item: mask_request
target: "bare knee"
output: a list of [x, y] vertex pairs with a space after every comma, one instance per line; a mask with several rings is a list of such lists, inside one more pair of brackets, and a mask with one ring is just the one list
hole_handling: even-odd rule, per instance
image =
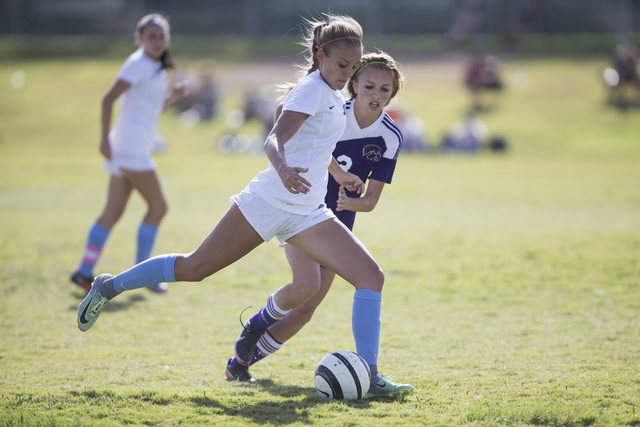
[[179, 255], [176, 259], [174, 270], [174, 273], [176, 281], [193, 282], [199, 282], [216, 272], [211, 269], [210, 263], [203, 262], [199, 260], [191, 254], [188, 255]]
[[385, 275], [382, 269], [378, 266], [377, 270], [369, 272], [366, 277], [354, 284], [356, 289], [365, 289], [372, 290], [378, 292], [382, 292], [383, 287], [385, 279]]
[[318, 292], [320, 288], [320, 278], [313, 275], [305, 278], [301, 280], [299, 279], [293, 282], [299, 299], [303, 303], [308, 301], [315, 296]]

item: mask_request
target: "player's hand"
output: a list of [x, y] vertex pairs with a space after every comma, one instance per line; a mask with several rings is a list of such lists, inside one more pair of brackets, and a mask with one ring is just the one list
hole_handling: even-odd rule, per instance
[[111, 160], [111, 149], [108, 140], [102, 140], [100, 144], [100, 151], [101, 153], [106, 159]]
[[303, 173], [308, 172], [309, 168], [291, 167], [287, 166], [278, 172], [283, 184], [288, 191], [293, 194], [305, 194], [309, 191], [311, 184], [299, 174]]
[[364, 190], [365, 186], [362, 180], [357, 175], [347, 172], [340, 176], [335, 181], [349, 191], [355, 191], [360, 195]]
[[190, 95], [190, 91], [189, 89], [186, 81], [181, 81], [183, 82], [178, 82], [174, 84], [172, 96], [175, 100], [176, 102], [185, 98]]
[[340, 185], [338, 194], [337, 205], [336, 210], [338, 211], [349, 210], [349, 199], [350, 199], [347, 195], [345, 189], [345, 187], [341, 186]]

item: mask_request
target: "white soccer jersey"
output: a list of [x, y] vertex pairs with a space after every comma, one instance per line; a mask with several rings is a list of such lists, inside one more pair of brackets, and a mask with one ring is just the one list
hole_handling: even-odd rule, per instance
[[152, 60], [141, 48], [128, 57], [120, 69], [117, 79], [125, 81], [132, 85], [119, 97], [120, 108], [117, 120], [110, 139], [113, 150], [122, 152], [151, 153], [153, 142], [157, 132], [158, 118], [162, 110], [166, 95], [168, 79], [166, 70], [161, 68], [161, 62]]
[[278, 208], [288, 212], [304, 215], [308, 214], [323, 204], [327, 186], [328, 170], [334, 147], [343, 133], [346, 124], [345, 107], [345, 95], [343, 91], [336, 91], [323, 81], [319, 71], [315, 71], [300, 81], [287, 96], [282, 111], [295, 111], [310, 115], [295, 134], [284, 146], [287, 164], [291, 167], [309, 168], [308, 172], [301, 175], [312, 185], [307, 194], [292, 194], [286, 189], [271, 162], [267, 169], [259, 173], [247, 186], [248, 190]]

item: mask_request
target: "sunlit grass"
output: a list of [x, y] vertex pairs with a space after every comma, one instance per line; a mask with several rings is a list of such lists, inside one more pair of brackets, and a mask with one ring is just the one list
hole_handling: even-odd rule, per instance
[[[415, 386], [417, 391], [404, 402], [327, 402], [315, 396], [312, 370], [328, 351], [354, 348], [350, 325], [352, 288], [339, 279], [311, 323], [280, 352], [253, 368], [259, 384], [248, 386], [225, 382], [223, 371], [240, 327], [238, 315], [246, 306], [261, 307], [268, 295], [291, 278], [284, 255], [274, 242], [267, 243], [233, 266], [198, 284], [175, 283], [165, 297], [138, 290], [113, 301], [91, 332], [79, 333], [74, 320], [81, 294], [67, 281], [81, 254], [86, 231], [104, 204], [107, 178], [97, 152], [99, 100], [117, 72], [121, 60], [2, 62], [0, 73], [0, 425], [386, 425], [530, 425], [569, 426], [640, 425], [640, 350], [640, 190], [639, 112], [609, 109], [598, 72], [607, 63], [600, 60], [510, 60], [505, 60], [505, 80], [518, 71], [529, 75], [529, 87], [508, 86], [496, 110], [480, 115], [492, 132], [506, 135], [512, 147], [506, 155], [454, 156], [401, 154], [393, 183], [385, 189], [376, 212], [360, 215], [354, 230], [386, 271], [380, 368]], [[241, 190], [267, 162], [262, 155], [217, 153], [215, 142], [227, 129], [222, 118], [184, 130], [171, 110], [162, 117], [160, 130], [169, 140], [169, 149], [156, 157], [170, 209], [159, 235], [155, 253], [192, 251], [229, 206], [228, 197]], [[431, 144], [466, 110], [469, 101], [460, 81], [461, 60], [404, 62], [408, 81], [400, 106], [422, 117]], [[134, 254], [134, 234], [145, 207], [136, 195], [103, 251], [98, 271], [118, 272], [130, 267]], [[226, 84], [222, 112], [240, 107], [244, 86], [233, 79], [239, 65], [221, 62], [218, 76]], [[291, 79], [289, 63], [281, 65], [282, 77], [272, 65], [264, 83]], [[7, 83], [16, 70], [25, 71], [25, 86], [15, 91]], [[254, 123], [239, 131], [259, 132]]]

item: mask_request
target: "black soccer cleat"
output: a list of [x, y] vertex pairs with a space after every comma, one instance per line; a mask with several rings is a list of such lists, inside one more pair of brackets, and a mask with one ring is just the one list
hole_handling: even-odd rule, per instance
[[71, 275], [70, 280], [73, 283], [79, 286], [84, 289], [86, 293], [89, 293], [94, 279], [93, 277], [88, 277], [81, 275], [80, 271], [76, 271]]
[[235, 353], [236, 359], [241, 365], [249, 366], [253, 357], [254, 350], [260, 338], [264, 335], [265, 331], [254, 326], [248, 321], [243, 325], [243, 329], [235, 343]]
[[256, 382], [249, 371], [247, 366], [239, 364], [232, 365], [231, 363], [232, 359], [229, 359], [225, 372], [226, 379], [231, 381], [246, 382]]

